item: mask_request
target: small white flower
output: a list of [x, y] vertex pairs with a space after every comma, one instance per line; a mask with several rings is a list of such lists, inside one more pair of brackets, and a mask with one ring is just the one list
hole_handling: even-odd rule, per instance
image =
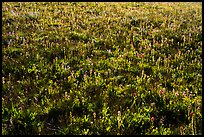
[[67, 64], [65, 67], [65, 69], [70, 69], [70, 66]]
[[7, 42], [8, 46], [12, 41], [12, 39], [9, 39]]
[[12, 34], [12, 32], [10, 32], [7, 34], [11, 36]]
[[111, 53], [111, 49], [110, 49], [108, 50], [107, 51], [107, 52]]

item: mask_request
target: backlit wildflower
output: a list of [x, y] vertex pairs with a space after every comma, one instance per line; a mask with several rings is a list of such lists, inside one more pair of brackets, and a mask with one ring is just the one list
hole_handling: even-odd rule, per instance
[[94, 111], [93, 114], [94, 122], [96, 119], [96, 113]]
[[159, 92], [160, 96], [163, 92], [163, 90], [160, 90]]
[[180, 126], [180, 131], [181, 135], [183, 135], [184, 129], [184, 127], [182, 126]]
[[66, 65], [66, 69], [68, 69], [69, 71], [70, 67], [69, 65], [68, 65]]
[[85, 73], [84, 75], [84, 79], [86, 79], [87, 75]]
[[155, 118], [153, 117], [151, 117], [151, 122], [154, 122]]
[[192, 111], [190, 114], [190, 116], [191, 118], [194, 114]]
[[135, 91], [132, 93], [133, 97], [135, 97], [136, 96], [136, 92]]
[[186, 96], [186, 94], [184, 90], [183, 95], [185, 98]]
[[73, 75], [74, 74], [74, 70], [72, 70], [71, 74]]
[[200, 101], [202, 100], [198, 99], [197, 102], [197, 104], [200, 104]]
[[121, 111], [118, 111], [118, 118], [117, 116], [118, 124], [118, 128], [120, 128], [122, 123], [121, 118]]
[[144, 53], [143, 54], [142, 52], [141, 57], [144, 58]]
[[93, 71], [91, 68], [90, 73], [91, 76], [93, 72]]
[[107, 51], [107, 52], [111, 53], [111, 49], [110, 49], [108, 50]]

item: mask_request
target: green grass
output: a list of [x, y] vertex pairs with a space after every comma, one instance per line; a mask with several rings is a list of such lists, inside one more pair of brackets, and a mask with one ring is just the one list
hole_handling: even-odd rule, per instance
[[97, 134], [116, 135], [153, 135], [202, 134], [202, 115], [201, 111], [202, 75], [202, 3], [151, 3], [145, 2], [114, 3], [80, 2], [65, 3], [27, 2], [21, 3], [3, 2], [2, 11], [2, 135], [21, 134], [27, 135], [32, 134], [43, 135], [64, 134], [93, 135]]

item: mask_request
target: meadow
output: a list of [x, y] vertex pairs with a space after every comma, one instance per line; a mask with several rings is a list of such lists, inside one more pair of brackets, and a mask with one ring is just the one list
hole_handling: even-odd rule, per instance
[[197, 135], [202, 134], [202, 2], [126, 2], [21, 2], [2, 2], [2, 135], [114, 135]]

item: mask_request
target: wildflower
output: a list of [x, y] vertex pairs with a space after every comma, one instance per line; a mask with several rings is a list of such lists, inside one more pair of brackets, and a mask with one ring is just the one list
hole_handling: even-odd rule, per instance
[[10, 39], [8, 40], [7, 41], [8, 46], [12, 41], [12, 39]]
[[174, 94], [177, 96], [180, 94], [177, 92]]
[[159, 122], [159, 124], [164, 125], [163, 122], [164, 124], [164, 117], [163, 115]]
[[186, 94], [184, 90], [183, 95], [185, 98], [186, 96]]
[[136, 96], [136, 92], [135, 91], [132, 93], [133, 97], [135, 97]]
[[9, 32], [8, 35], [11, 36], [12, 34], [12, 32]]
[[105, 72], [105, 75], [108, 76], [108, 72]]
[[159, 92], [160, 96], [163, 92], [161, 89]]
[[111, 53], [111, 49], [110, 49], [108, 50], [107, 51], [107, 52]]
[[156, 46], [160, 47], [160, 43], [158, 42], [156, 42], [155, 45], [158, 45]]
[[17, 109], [22, 110], [23, 110], [22, 106], [21, 106]]
[[190, 116], [191, 118], [194, 114], [192, 111], [190, 114]]
[[198, 99], [197, 102], [197, 104], [200, 104], [200, 101], [202, 100]]
[[66, 68], [66, 69], [70, 69], [70, 67], [67, 63]]
[[5, 79], [6, 78], [2, 77], [3, 85], [5, 83]]
[[139, 57], [139, 55], [140, 54], [136, 53], [136, 57]]
[[72, 70], [71, 74], [73, 75], [74, 74], [74, 70]]
[[94, 122], [96, 118], [96, 113], [94, 112], [93, 111]]
[[118, 119], [117, 117], [118, 121], [118, 127], [119, 129], [122, 123], [120, 122], [122, 122], [121, 119], [121, 111], [118, 111]]
[[84, 79], [86, 79], [87, 75], [85, 73], [84, 75]]
[[181, 135], [183, 135], [184, 129], [184, 127], [182, 126], [180, 126], [180, 131]]
[[142, 56], [143, 59], [144, 57], [144, 53], [143, 52], [141, 56]]
[[119, 110], [118, 112], [118, 116], [121, 116], [121, 112]]
[[93, 71], [91, 68], [90, 73], [91, 76], [93, 72]]
[[151, 117], [151, 122], [154, 122], [155, 118], [153, 117]]
[[142, 48], [140, 45], [139, 51], [141, 52]]

